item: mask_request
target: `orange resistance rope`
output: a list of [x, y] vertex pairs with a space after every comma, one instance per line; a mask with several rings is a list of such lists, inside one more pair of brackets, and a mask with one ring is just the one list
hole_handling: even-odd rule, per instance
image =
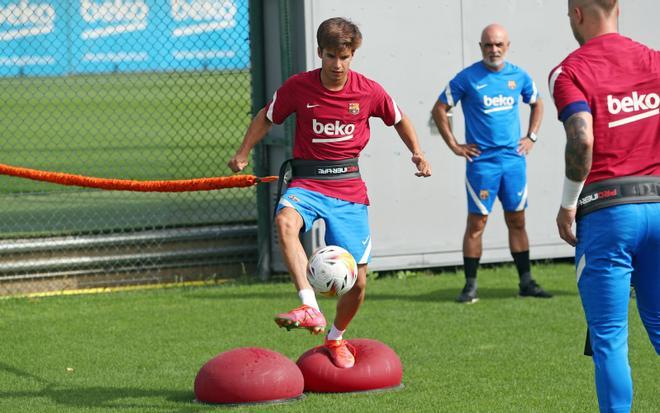
[[181, 192], [214, 190], [226, 188], [248, 187], [261, 183], [266, 183], [276, 181], [278, 176], [257, 177], [253, 175], [239, 175], [224, 177], [198, 178], [197, 179], [144, 181], [100, 178], [56, 172], [38, 170], [12, 166], [0, 163], [0, 174], [54, 183], [62, 185], [88, 187], [109, 190], [119, 190], [145, 192]]

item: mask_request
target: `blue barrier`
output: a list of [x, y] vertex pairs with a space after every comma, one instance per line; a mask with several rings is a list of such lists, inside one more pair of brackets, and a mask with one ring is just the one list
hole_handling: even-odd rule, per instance
[[63, 74], [144, 71], [245, 69], [249, 67], [250, 51], [249, 47], [248, 0], [0, 0], [0, 76], [30, 75], [35, 76], [57, 76]]

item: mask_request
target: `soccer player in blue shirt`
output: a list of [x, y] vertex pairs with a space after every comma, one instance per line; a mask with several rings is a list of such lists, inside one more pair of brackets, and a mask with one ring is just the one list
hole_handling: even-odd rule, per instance
[[[533, 148], [542, 119], [543, 105], [534, 82], [524, 70], [506, 61], [505, 57], [510, 45], [507, 31], [501, 25], [491, 24], [482, 31], [480, 45], [483, 59], [464, 69], [455, 76], [440, 95], [432, 110], [432, 116], [445, 142], [456, 155], [467, 159], [466, 172], [466, 183], [468, 206], [468, 219], [463, 241], [464, 265], [466, 284], [456, 301], [463, 303], [477, 302], [477, 271], [482, 252], [482, 235], [495, 198], [499, 198], [503, 207], [509, 235], [509, 245], [519, 276], [519, 295], [543, 298], [549, 298], [553, 296], [540, 287], [531, 276], [529, 256], [529, 244], [525, 224], [525, 209], [527, 205], [526, 156]], [[466, 137], [464, 145], [458, 142], [451, 129], [447, 114], [460, 100], [466, 123]], [[521, 96], [524, 103], [529, 104], [531, 109], [527, 134], [521, 138], [521, 132], [518, 105]]]

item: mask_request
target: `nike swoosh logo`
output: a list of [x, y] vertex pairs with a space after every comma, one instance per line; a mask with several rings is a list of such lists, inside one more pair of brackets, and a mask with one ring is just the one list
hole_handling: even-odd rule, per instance
[[369, 240], [369, 238], [368, 238], [363, 241], [361, 241], [363, 245], [366, 245]]
[[476, 86], [476, 89], [479, 90], [486, 87], [488, 85], [486, 84], [482, 84], [484, 85], [480, 85]]
[[307, 104], [306, 107], [309, 108], [319, 107], [321, 105], [317, 104]]

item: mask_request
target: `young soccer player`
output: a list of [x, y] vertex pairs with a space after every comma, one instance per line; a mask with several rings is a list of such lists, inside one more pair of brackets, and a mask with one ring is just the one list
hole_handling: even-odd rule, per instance
[[275, 223], [283, 256], [302, 303], [300, 307], [274, 317], [280, 327], [307, 329], [317, 334], [325, 331], [326, 321], [320, 310], [314, 293], [306, 278], [307, 257], [299, 238], [301, 232], [310, 230], [315, 219], [324, 219], [326, 228], [325, 244], [340, 246], [348, 250], [358, 262], [358, 279], [352, 290], [339, 298], [334, 322], [324, 342], [334, 364], [342, 368], [351, 368], [355, 362], [355, 354], [343, 338], [344, 332], [360, 307], [365, 297], [367, 266], [370, 258], [371, 241], [367, 210], [369, 203], [366, 186], [359, 174], [358, 157], [370, 139], [369, 118], [376, 117], [394, 128], [411, 153], [411, 160], [417, 170], [416, 175], [422, 177], [431, 176], [431, 168], [421, 151], [413, 124], [378, 83], [350, 69], [351, 62], [362, 41], [362, 36], [358, 27], [349, 20], [337, 17], [322, 22], [317, 31], [318, 55], [321, 60], [321, 68], [292, 76], [274, 94], [272, 99], [253, 119], [237, 152], [229, 162], [229, 167], [236, 173], [247, 166], [250, 151], [267, 133], [272, 123], [279, 124], [292, 114], [296, 114], [291, 183], [279, 201]]

